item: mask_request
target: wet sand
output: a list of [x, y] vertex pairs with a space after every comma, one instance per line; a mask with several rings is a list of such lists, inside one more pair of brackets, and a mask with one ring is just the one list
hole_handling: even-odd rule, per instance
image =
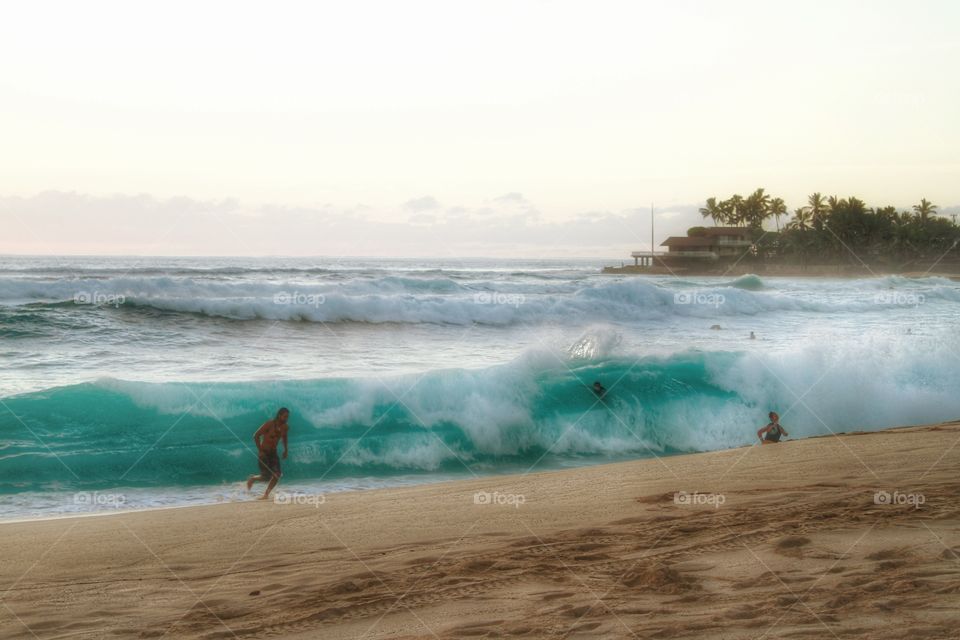
[[709, 638], [956, 638], [960, 617], [960, 422], [941, 425], [839, 435], [730, 450], [519, 476], [505, 476], [405, 488], [334, 494], [300, 504], [246, 502], [88, 517], [0, 524], [0, 638]]

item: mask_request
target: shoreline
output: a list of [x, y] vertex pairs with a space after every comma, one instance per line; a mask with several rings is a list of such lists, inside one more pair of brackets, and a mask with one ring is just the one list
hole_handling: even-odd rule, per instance
[[[960, 620], [954, 601], [960, 582], [960, 510], [954, 504], [960, 488], [960, 421], [815, 437], [783, 443], [508, 476], [494, 476], [423, 485], [330, 494], [322, 505], [245, 502], [116, 513], [110, 518], [68, 517], [3, 523], [0, 543], [13, 550], [0, 570], [6, 616], [0, 616], [0, 635], [7, 637], [156, 637], [179, 638], [256, 637], [309, 638], [614, 637], [739, 638], [812, 637], [897, 638], [905, 616], [919, 638], [950, 638]], [[918, 504], [897, 504], [898, 496], [913, 496]], [[895, 503], [876, 502], [885, 492]]]
[[[758, 445], [752, 444], [732, 448], [693, 452], [663, 453], [648, 457], [584, 464], [571, 467], [550, 468], [528, 473], [498, 472], [453, 478], [446, 478], [433, 481], [425, 479], [421, 482], [411, 482], [387, 486], [311, 492], [302, 489], [286, 490], [283, 482], [279, 483], [273, 493], [274, 498], [279, 494], [346, 497], [375, 492], [394, 491], [421, 487], [450, 488], [455, 490], [462, 483], [490, 480], [516, 481], [517, 479], [559, 473], [574, 473], [582, 469], [604, 468], [672, 458], [707, 455], [747, 449]], [[118, 517], [134, 514], [186, 509], [199, 509], [230, 505], [256, 504], [259, 484], [242, 498], [201, 503], [174, 504], [78, 513], [55, 513], [48, 515], [4, 518], [0, 515], [0, 526], [53, 520], [59, 521], [77, 518], [106, 517]], [[854, 436], [927, 427], [933, 425], [908, 425], [884, 428], [870, 431], [851, 431], [807, 436], [801, 440], [812, 440], [837, 436]], [[206, 487], [181, 487], [177, 489], [201, 490], [207, 488], [212, 492], [225, 489], [220, 485]], [[124, 493], [124, 487], [119, 487], [93, 491], [87, 493]], [[799, 441], [802, 439], [787, 439], [782, 444]], [[238, 488], [243, 482], [237, 482]], [[300, 480], [299, 485], [306, 483]]]
[[845, 268], [819, 265], [806, 268], [797, 267], [765, 269], [760, 265], [735, 266], [727, 270], [721, 269], [703, 269], [682, 265], [671, 267], [645, 267], [625, 264], [621, 266], [602, 266], [599, 275], [636, 275], [694, 277], [739, 277], [747, 275], [755, 275], [759, 277], [807, 278], [814, 279], [870, 279], [897, 276], [912, 279], [918, 279], [938, 277], [960, 282], [960, 274], [954, 272], [893, 271], [881, 269], [867, 269], [860, 267]]
[[108, 510], [84, 513], [70, 513], [47, 515], [32, 517], [16, 517], [8, 519], [0, 518], [0, 526], [46, 521], [56, 521], [85, 518], [124, 516], [128, 514], [146, 512], [156, 512], [170, 510], [209, 507], [222, 503], [205, 503], [203, 504], [190, 504], [147, 507], [124, 510]]
[[[402, 482], [382, 486], [325, 491], [311, 491], [311, 487], [304, 488], [303, 484], [309, 484], [309, 480], [298, 480], [295, 489], [287, 489], [283, 482], [278, 484], [273, 494], [274, 499], [277, 495], [287, 494], [295, 496], [346, 496], [419, 487], [455, 488], [459, 483], [497, 479], [512, 480], [546, 474], [575, 472], [581, 469], [597, 467], [603, 468], [678, 457], [706, 455], [748, 449], [755, 444], [723, 449], [689, 452], [665, 452], [651, 456], [550, 468], [528, 473], [504, 472], [493, 472], [478, 474], [432, 480], [426, 477], [422, 481]], [[255, 503], [261, 485], [257, 485], [250, 493], [245, 492], [242, 498], [216, 500], [208, 502], [160, 505], [88, 512], [72, 512], [52, 513], [48, 515], [0, 517], [0, 527], [5, 525], [52, 520], [68, 520], [74, 518], [105, 517], [115, 517], [139, 513], [148, 513], [178, 509], [193, 509], [219, 506]], [[813, 435], [802, 438], [806, 440], [838, 436], [849, 436], [917, 428], [917, 424], [883, 428], [870, 431], [855, 431]], [[204, 490], [214, 493], [226, 489], [222, 484], [208, 486], [166, 487], [167, 491], [186, 490], [196, 492]], [[83, 492], [84, 493], [123, 494], [128, 490], [122, 486]], [[242, 482], [237, 482], [235, 491], [240, 494]], [[799, 439], [790, 439], [783, 442], [795, 442]]]

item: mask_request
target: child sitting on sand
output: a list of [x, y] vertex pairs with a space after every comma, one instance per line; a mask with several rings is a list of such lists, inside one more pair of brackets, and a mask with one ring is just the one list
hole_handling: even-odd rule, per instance
[[775, 412], [770, 411], [769, 416], [770, 422], [764, 427], [758, 430], [757, 434], [763, 444], [766, 444], [779, 442], [782, 436], [789, 436], [788, 432], [779, 424], [779, 415]]

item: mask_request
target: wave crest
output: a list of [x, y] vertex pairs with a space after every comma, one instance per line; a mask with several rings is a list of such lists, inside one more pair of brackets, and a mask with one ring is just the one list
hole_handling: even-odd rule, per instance
[[[414, 472], [525, 469], [570, 459], [605, 460], [684, 451], [703, 451], [750, 444], [769, 410], [779, 410], [794, 438], [860, 428], [874, 428], [947, 420], [960, 416], [960, 371], [939, 339], [859, 344], [845, 351], [819, 346], [781, 354], [688, 351], [665, 357], [627, 357], [623, 354], [567, 359], [561, 354], [533, 351], [508, 364], [480, 370], [436, 370], [418, 376], [237, 383], [147, 383], [109, 379], [4, 398], [9, 411], [0, 416], [0, 430], [6, 443], [0, 451], [4, 471], [0, 493], [57, 488], [145, 487], [216, 484], [236, 481], [256, 469], [250, 434], [282, 404], [293, 411], [288, 478], [305, 479], [394, 475]], [[601, 402], [589, 388], [596, 379], [609, 389]]]

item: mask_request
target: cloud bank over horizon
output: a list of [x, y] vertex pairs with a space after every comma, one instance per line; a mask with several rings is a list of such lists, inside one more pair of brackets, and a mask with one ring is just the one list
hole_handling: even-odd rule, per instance
[[[0, 253], [53, 255], [80, 254], [116, 255], [351, 256], [392, 257], [593, 257], [628, 260], [630, 251], [650, 248], [650, 207], [616, 210], [591, 210], [559, 220], [543, 214], [536, 204], [519, 192], [509, 192], [468, 206], [447, 204], [430, 195], [414, 197], [389, 209], [360, 204], [350, 206], [318, 205], [247, 204], [235, 198], [204, 200], [187, 197], [158, 198], [147, 194], [95, 195], [48, 190], [30, 197], [0, 196], [0, 216], [5, 222], [5, 232], [0, 239]], [[702, 203], [689, 203], [655, 208], [655, 245], [670, 235], [684, 235], [691, 225], [713, 224], [698, 213]], [[960, 214], [960, 205], [940, 206], [939, 215]]]
[[[9, 222], [0, 242], [0, 253], [19, 254], [267, 255], [313, 256], [324, 255], [395, 257], [598, 257], [627, 259], [631, 250], [648, 250], [650, 243], [650, 208], [590, 211], [561, 220], [546, 219], [536, 205], [519, 192], [510, 192], [469, 205], [447, 204], [430, 195], [412, 198], [389, 209], [358, 204], [346, 207], [328, 204], [312, 206], [249, 205], [236, 199], [203, 200], [186, 197], [158, 198], [147, 194], [102, 196], [60, 191], [48, 191], [29, 197], [0, 196], [0, 217]], [[690, 226], [702, 222], [697, 203], [656, 209], [657, 244], [668, 235], [682, 234]]]
[[[286, 4], [281, 8], [241, 2], [168, 2], [153, 8], [116, 0], [88, 4], [56, 1], [10, 4], [0, 24], [0, 59], [8, 60], [0, 87], [0, 195], [26, 198], [50, 189], [87, 194], [146, 193], [166, 203], [182, 193], [202, 202], [181, 202], [196, 217], [236, 210], [251, 227], [262, 202], [314, 210], [287, 235], [351, 226], [359, 214], [385, 219], [386, 226], [363, 230], [353, 242], [377, 251], [421, 252], [436, 249], [425, 241], [406, 248], [374, 239], [385, 229], [404, 242], [415, 233], [389, 227], [410, 219], [418, 234], [431, 225], [450, 234], [456, 251], [485, 249], [490, 239], [534, 250], [636, 245], [591, 218], [609, 216], [612, 229], [649, 203], [683, 205], [763, 187], [797, 207], [813, 190], [906, 207], [924, 197], [944, 205], [960, 201], [960, 118], [955, 117], [960, 96], [960, 3], [941, 0], [923, 2], [836, 0], [829, 3], [773, 3], [760, 0], [665, 2], [616, 0], [592, 7], [575, 1], [470, 4], [429, 0]], [[69, 244], [118, 254], [146, 247], [165, 254], [196, 250], [196, 242], [171, 234], [176, 243], [166, 247], [138, 237], [135, 245], [106, 245], [81, 229]], [[236, 251], [261, 241], [276, 251], [275, 230], [265, 226], [237, 243], [207, 237], [209, 246]], [[92, 208], [77, 204], [91, 227], [105, 227]], [[239, 198], [233, 209], [218, 202], [224, 194]], [[172, 211], [176, 206], [142, 202], [137, 206]], [[488, 230], [477, 221], [503, 219]], [[517, 238], [504, 239], [512, 223]]]

